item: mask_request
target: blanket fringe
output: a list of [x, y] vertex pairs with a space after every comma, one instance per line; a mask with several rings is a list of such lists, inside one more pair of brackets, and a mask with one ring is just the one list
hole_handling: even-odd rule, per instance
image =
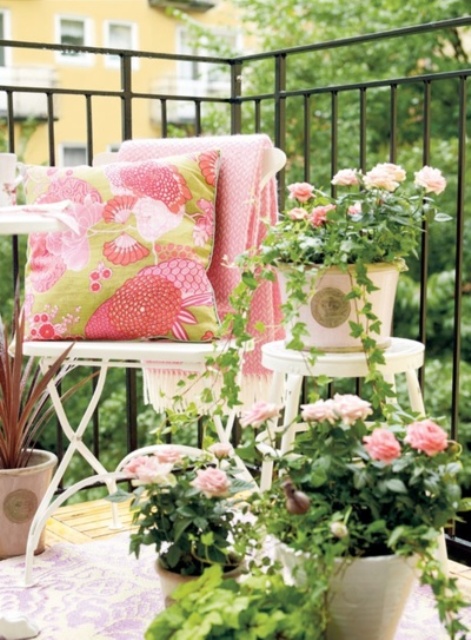
[[[178, 410], [193, 402], [196, 404], [201, 415], [211, 415], [213, 404], [202, 403], [201, 396], [204, 390], [210, 387], [216, 401], [220, 394], [221, 384], [218, 380], [209, 381], [207, 378], [203, 379], [187, 380], [187, 372], [182, 372], [148, 369], [144, 369], [143, 375], [144, 385], [144, 402], [151, 405], [157, 413], [164, 413], [167, 409]], [[239, 399], [241, 403], [237, 413], [250, 409], [255, 402], [263, 400], [268, 402], [272, 373], [265, 374], [244, 374], [241, 381]], [[186, 379], [186, 384], [182, 386], [181, 381]]]

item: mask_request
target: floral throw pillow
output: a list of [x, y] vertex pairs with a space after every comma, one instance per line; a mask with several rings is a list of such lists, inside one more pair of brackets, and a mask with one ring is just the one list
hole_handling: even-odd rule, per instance
[[56, 168], [39, 166], [25, 166], [23, 172], [27, 204], [43, 204], [69, 200], [70, 229], [59, 232], [29, 235], [25, 288], [25, 302], [28, 338], [32, 340], [125, 340], [160, 338], [198, 342], [211, 340], [219, 326], [213, 291], [206, 273], [212, 256], [216, 189], [220, 160], [219, 150], [132, 163], [121, 162], [95, 167]]

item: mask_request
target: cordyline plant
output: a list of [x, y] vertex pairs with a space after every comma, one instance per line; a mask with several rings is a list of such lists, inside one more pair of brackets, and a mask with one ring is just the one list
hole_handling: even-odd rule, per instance
[[[44, 409], [48, 396], [47, 386], [58, 374], [72, 346], [68, 347], [60, 357], [52, 363], [46, 372], [42, 373], [35, 358], [25, 358], [23, 352], [23, 342], [25, 330], [24, 314], [17, 307], [14, 312], [12, 332], [15, 338], [12, 345], [10, 332], [0, 317], [0, 469], [14, 469], [26, 467], [41, 430], [52, 412]], [[70, 389], [65, 396], [71, 394]]]

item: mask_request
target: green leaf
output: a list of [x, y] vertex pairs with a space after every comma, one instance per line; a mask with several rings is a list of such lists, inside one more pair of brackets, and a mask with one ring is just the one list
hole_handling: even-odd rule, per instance
[[186, 519], [179, 519], [174, 525], [174, 538], [175, 542], [177, 542], [188, 527], [192, 525], [193, 520], [185, 518]]
[[395, 493], [403, 494], [407, 494], [408, 492], [407, 488], [403, 481], [399, 479], [395, 478], [397, 479], [390, 479], [385, 481], [385, 486], [391, 491]]

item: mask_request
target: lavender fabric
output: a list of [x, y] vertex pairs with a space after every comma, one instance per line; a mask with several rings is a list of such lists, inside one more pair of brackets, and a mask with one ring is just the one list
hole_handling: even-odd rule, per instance
[[[158, 577], [154, 568], [155, 555], [151, 547], [143, 547], [138, 561], [128, 553], [129, 534], [121, 534], [108, 540], [78, 545], [64, 543], [55, 545], [35, 558], [33, 572], [34, 586], [27, 588], [23, 587], [24, 569], [24, 557], [0, 561], [0, 614], [19, 610], [37, 624], [41, 630], [38, 640], [142, 640], [146, 628], [163, 606]], [[417, 587], [412, 595], [400, 624], [395, 640], [441, 640], [447, 637], [439, 622], [432, 595], [428, 587]], [[471, 626], [471, 610], [467, 609], [462, 617]]]

